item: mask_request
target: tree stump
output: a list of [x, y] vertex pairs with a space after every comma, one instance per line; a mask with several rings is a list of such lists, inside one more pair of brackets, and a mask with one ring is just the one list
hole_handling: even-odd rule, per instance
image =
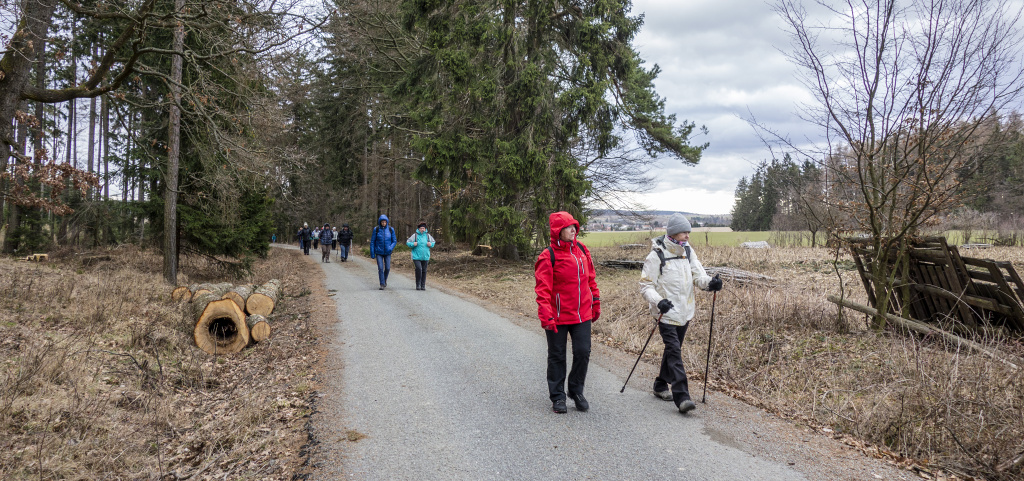
[[187, 286], [178, 286], [172, 290], [171, 297], [173, 301], [177, 302], [186, 301], [190, 301], [192, 297], [192, 293]]
[[281, 287], [280, 286], [280, 280], [273, 279], [259, 287], [250, 295], [246, 301], [246, 311], [250, 314], [258, 314], [264, 316], [270, 315], [273, 311], [280, 296]]
[[257, 315], [251, 315], [246, 318], [246, 323], [249, 329], [252, 342], [260, 342], [268, 338], [271, 333], [271, 327], [265, 316], [255, 314]]
[[[248, 345], [250, 340], [249, 330], [243, 313], [234, 302], [228, 299], [216, 299], [207, 303], [199, 316], [194, 329], [194, 339], [198, 347], [211, 354], [228, 354], [238, 352]], [[201, 300], [213, 296], [213, 294], [203, 294]]]

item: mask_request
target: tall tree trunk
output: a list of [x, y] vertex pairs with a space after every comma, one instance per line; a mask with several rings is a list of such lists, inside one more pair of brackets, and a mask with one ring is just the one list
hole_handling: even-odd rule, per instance
[[[57, 0], [24, 1], [20, 20], [17, 29], [11, 37], [4, 54], [0, 61], [0, 158], [5, 169], [16, 153], [14, 125], [14, 119], [21, 102], [21, 95], [30, 80], [32, 64], [37, 57], [37, 52], [42, 50], [51, 23]], [[2, 250], [10, 253], [12, 246], [4, 238]], [[10, 233], [18, 226], [12, 221], [8, 227]], [[12, 208], [12, 214], [17, 210]], [[19, 162], [20, 158], [13, 161]]]
[[103, 166], [103, 189], [102, 200], [109, 200], [109, 113], [109, 101], [106, 95], [101, 96], [101, 123], [100, 134], [102, 137], [102, 146], [100, 158]]
[[[45, 131], [44, 118], [44, 106], [43, 102], [34, 101], [35, 115], [39, 126], [33, 134], [33, 143], [34, 159], [36, 164], [40, 164], [43, 160], [40, 154], [44, 148], [44, 135]], [[45, 40], [37, 51], [35, 70], [35, 86], [40, 89], [44, 89], [46, 85], [45, 78]]]
[[[71, 99], [68, 103], [67, 136], [65, 157], [65, 162], [70, 164], [74, 161], [73, 152], [76, 107], [76, 99]], [[77, 163], [75, 163], [73, 167], [77, 168]]]
[[[181, 94], [180, 85], [182, 74], [182, 59], [180, 55], [173, 55], [171, 71], [171, 99], [169, 129], [169, 150], [165, 184], [164, 235], [164, 277], [166, 282], [172, 285], [176, 285], [178, 262], [177, 229], [177, 211], [176, 206], [178, 194], [178, 182], [180, 147], [180, 102]], [[173, 48], [175, 52], [182, 53], [184, 46], [184, 30], [183, 25], [179, 23], [176, 27], [174, 33]], [[181, 13], [184, 7], [184, 0], [175, 0], [175, 13]]]
[[[127, 119], [126, 126], [125, 145], [121, 175], [122, 175], [122, 201], [127, 202], [129, 198], [133, 201], [135, 200], [134, 185], [130, 180], [128, 174], [132, 161], [132, 129], [134, 125], [134, 114], [128, 109], [126, 109]], [[130, 193], [128, 189], [132, 189]]]
[[[93, 164], [96, 159], [95, 152], [97, 150], [97, 144], [95, 135], [97, 119], [96, 103], [96, 97], [91, 97], [89, 105], [89, 129], [87, 137], [88, 141], [87, 150], [87, 172], [92, 173], [99, 171], [98, 164]], [[91, 200], [95, 194], [91, 186], [86, 197]]]
[[[10, 207], [10, 218], [8, 228], [8, 239], [5, 239], [5, 249], [9, 249], [12, 252], [21, 245], [23, 238], [17, 231], [20, 227], [21, 215], [21, 208], [17, 202], [13, 202]], [[21, 159], [26, 159], [28, 128], [27, 123], [19, 121], [17, 124], [16, 141], [15, 147]], [[20, 188], [24, 186], [24, 180], [18, 176], [14, 181], [16, 186]], [[27, 102], [22, 101], [20, 110], [25, 111], [28, 107]], [[15, 164], [23, 162], [15, 160]]]

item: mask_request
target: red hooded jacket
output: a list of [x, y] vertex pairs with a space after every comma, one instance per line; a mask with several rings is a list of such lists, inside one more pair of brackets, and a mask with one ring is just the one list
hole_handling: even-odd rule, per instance
[[[579, 232], [579, 224], [568, 212], [554, 212], [549, 218], [551, 249], [544, 249], [539, 255], [535, 264], [535, 287], [538, 315], [542, 325], [549, 324], [553, 318], [556, 325], [575, 324], [593, 320], [599, 315], [599, 294], [593, 262], [588, 250], [574, 238], [571, 242], [560, 241], [561, 230], [574, 224]], [[556, 258], [552, 269], [551, 255], [553, 251]]]

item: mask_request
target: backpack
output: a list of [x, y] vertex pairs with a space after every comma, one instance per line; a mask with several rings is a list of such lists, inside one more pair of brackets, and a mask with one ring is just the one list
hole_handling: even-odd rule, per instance
[[[549, 246], [544, 250], [548, 250], [551, 264], [552, 270], [554, 270], [555, 264], [555, 256], [553, 248]], [[589, 251], [586, 246], [582, 244], [577, 242], [577, 244], [585, 254], [589, 257], [590, 255]]]
[[663, 251], [666, 247], [662, 238], [659, 238], [654, 242], [661, 247], [660, 249], [656, 248], [653, 249], [660, 259], [659, 275], [663, 275], [663, 270], [665, 265], [668, 260], [681, 260], [685, 259], [689, 261], [691, 257], [691, 247], [687, 244], [683, 246], [685, 251], [685, 257], [678, 257], [666, 258]]

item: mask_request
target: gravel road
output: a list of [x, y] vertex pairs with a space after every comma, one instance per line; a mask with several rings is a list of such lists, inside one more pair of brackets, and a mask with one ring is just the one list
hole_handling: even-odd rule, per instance
[[[590, 412], [577, 412], [570, 400], [568, 414], [552, 414], [545, 381], [546, 346], [540, 327], [482, 306], [429, 280], [427, 291], [416, 291], [411, 277], [392, 270], [387, 290], [379, 291], [375, 263], [352, 256], [347, 263], [320, 264], [326, 276], [325, 285], [334, 297], [339, 321], [332, 335], [318, 412], [312, 419], [312, 431], [318, 447], [313, 457], [316, 479], [394, 480], [623, 479], [748, 480], [849, 479], [911, 479], [908, 474], [723, 395], [709, 392], [709, 401], [686, 417], [648, 392], [653, 368], [642, 364], [623, 394], [619, 392], [633, 358], [595, 344], [585, 393], [591, 404]], [[693, 381], [691, 387], [699, 398], [701, 384]]]

